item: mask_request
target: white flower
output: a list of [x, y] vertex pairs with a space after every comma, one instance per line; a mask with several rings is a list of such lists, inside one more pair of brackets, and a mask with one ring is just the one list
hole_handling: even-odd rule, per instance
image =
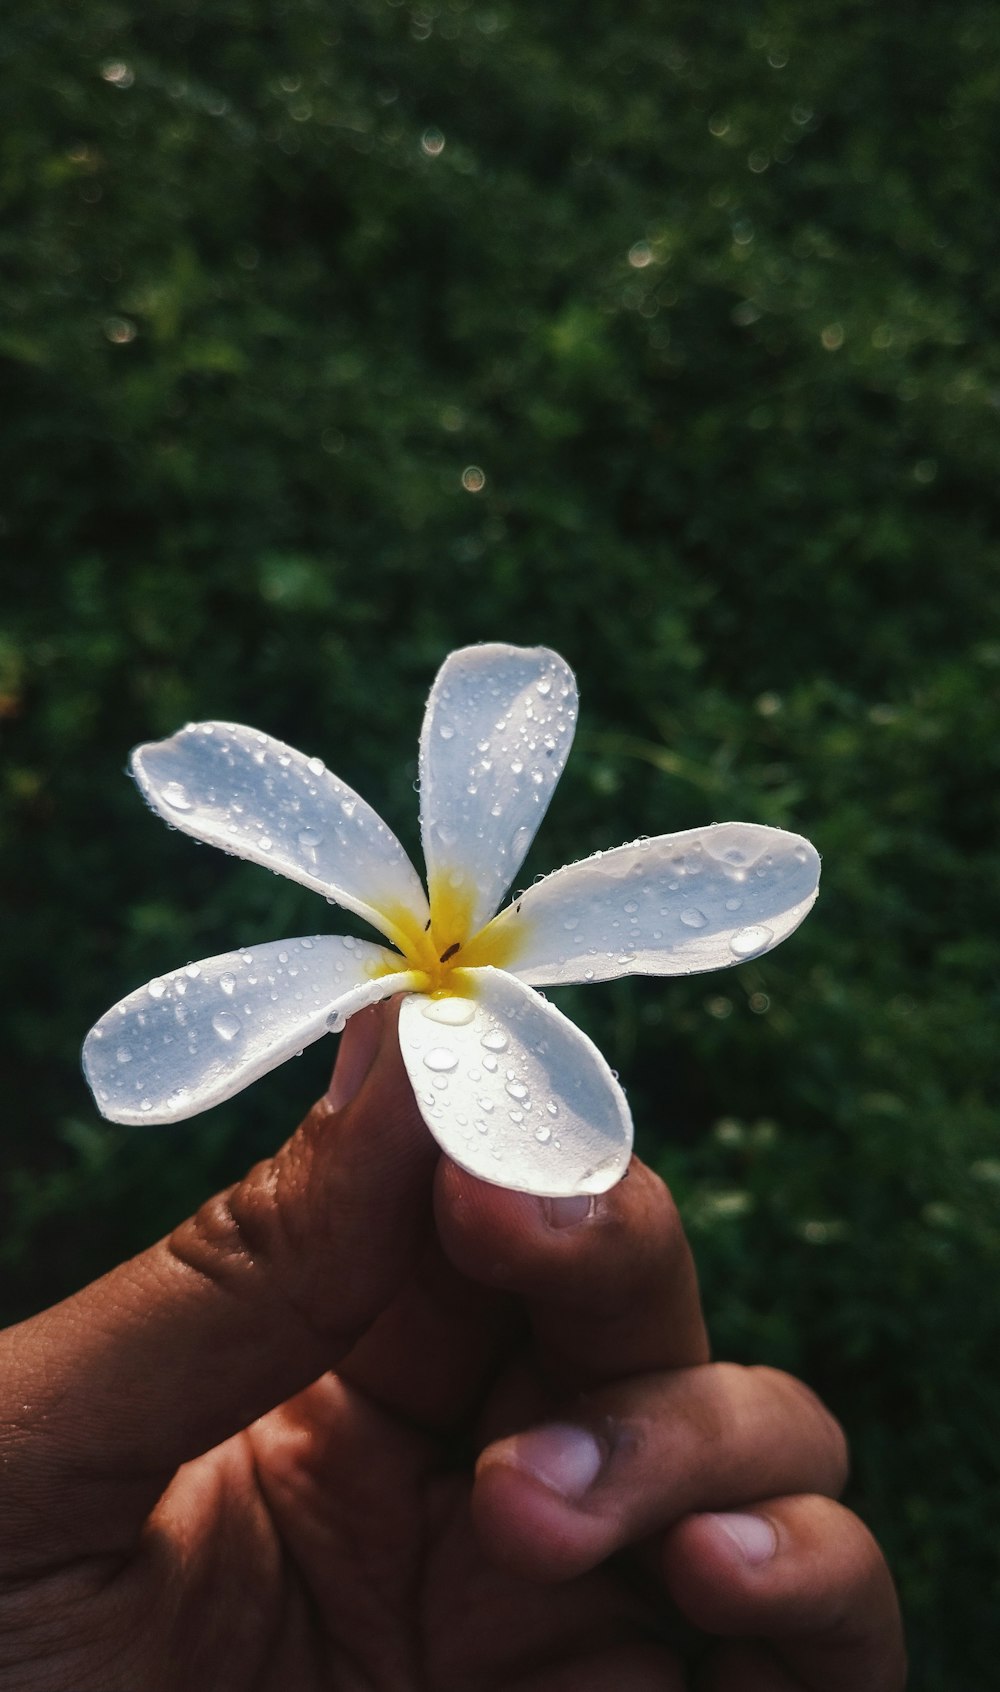
[[420, 809], [428, 894], [399, 842], [373, 810], [320, 762], [246, 727], [217, 722], [190, 725], [168, 740], [135, 749], [131, 769], [152, 808], [186, 833], [284, 874], [366, 919], [391, 945], [325, 935], [254, 945], [175, 970], [127, 996], [98, 1022], [84, 1045], [84, 1068], [102, 1113], [120, 1123], [163, 1123], [189, 1117], [233, 1095], [365, 1006], [401, 992], [399, 1031], [402, 1054], [421, 1113], [443, 1151], [478, 1178], [548, 1196], [603, 1191], [620, 1179], [629, 1159], [633, 1126], [622, 1089], [593, 1043], [535, 989], [544, 985], [610, 980], [627, 974], [674, 975], [714, 969], [763, 953], [793, 932], [816, 898], [819, 857], [806, 839], [772, 828], [734, 822], [636, 841], [560, 869], [531, 886], [498, 916], [493, 915], [525, 856], [568, 755], [577, 711], [574, 674], [553, 651], [488, 644], [461, 649], [447, 658], [430, 693], [420, 742]]

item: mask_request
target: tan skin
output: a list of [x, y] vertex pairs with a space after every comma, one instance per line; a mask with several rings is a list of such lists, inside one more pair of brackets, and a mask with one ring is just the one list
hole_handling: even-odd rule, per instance
[[417, 1117], [395, 1044], [393, 1007], [361, 1013], [346, 1031], [332, 1088], [284, 1148], [157, 1246], [54, 1309], [0, 1336], [0, 1692], [681, 1692], [899, 1692], [905, 1677], [893, 1583], [863, 1526], [834, 1500], [844, 1481], [846, 1450], [838, 1427], [805, 1387], [774, 1371], [710, 1364], [693, 1267], [669, 1194], [643, 1164], [602, 1201], [546, 1203], [477, 1182], [440, 1156]]

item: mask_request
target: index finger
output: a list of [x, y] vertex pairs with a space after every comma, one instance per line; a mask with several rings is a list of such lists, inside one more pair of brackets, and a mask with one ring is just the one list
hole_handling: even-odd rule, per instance
[[638, 1159], [633, 1159], [626, 1179], [606, 1194], [564, 1199], [540, 1199], [482, 1183], [443, 1159], [434, 1182], [437, 1229], [446, 1254], [461, 1272], [473, 1280], [517, 1296], [524, 1301], [543, 1370], [557, 1386], [572, 1390], [646, 1371], [692, 1365], [706, 1361], [709, 1354], [694, 1265], [676, 1206], [663, 1181]]

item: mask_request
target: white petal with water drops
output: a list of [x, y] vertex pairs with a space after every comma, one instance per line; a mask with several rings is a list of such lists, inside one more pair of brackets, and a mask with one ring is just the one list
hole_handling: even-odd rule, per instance
[[[408, 996], [400, 1009], [399, 1035], [402, 1054], [420, 1109], [435, 1139], [455, 1162], [479, 1178], [517, 1190], [552, 1196], [605, 1192], [622, 1176], [632, 1149], [632, 1125], [626, 1099], [604, 1058], [583, 1032], [533, 990], [503, 971], [486, 967], [466, 972], [473, 997], [454, 1000]], [[471, 1013], [444, 1023], [436, 1013], [437, 1006], [455, 1002]]]
[[403, 961], [387, 948], [348, 937], [316, 936], [251, 946], [175, 970], [128, 995], [100, 1019], [86, 1039], [83, 1055], [85, 1073], [103, 1114], [114, 1122], [155, 1124], [182, 1120], [228, 1098], [329, 1031], [343, 1026], [344, 1019], [365, 1005], [412, 987], [414, 977], [397, 966]]
[[311, 758], [262, 733], [240, 725], [213, 722], [190, 725], [167, 740], [138, 746], [132, 754], [132, 770], [147, 801], [166, 821], [194, 837], [279, 872], [359, 914], [392, 939], [397, 937], [382, 913], [406, 908], [421, 928], [429, 915], [424, 889], [401, 844], [370, 806], [328, 771], [319, 758]]
[[428, 701], [420, 743], [421, 827], [432, 905], [438, 888], [447, 888], [454, 897], [446, 902], [470, 909], [470, 934], [492, 915], [521, 864], [563, 769], [572, 741], [577, 712], [577, 692], [572, 671], [558, 655], [546, 649], [484, 644], [452, 653], [439, 672]]
[[491, 926], [489, 933], [504, 937], [506, 967], [524, 981], [537, 985], [600, 981], [632, 974], [681, 975], [724, 967], [770, 950], [797, 928], [816, 898], [821, 860], [812, 844], [798, 835], [760, 825], [725, 823], [619, 847], [566, 867], [528, 888]]

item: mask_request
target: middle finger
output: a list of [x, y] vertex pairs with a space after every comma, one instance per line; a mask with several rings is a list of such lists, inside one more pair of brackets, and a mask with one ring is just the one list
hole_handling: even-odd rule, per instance
[[518, 1575], [539, 1581], [573, 1577], [693, 1512], [738, 1508], [758, 1499], [800, 1493], [838, 1496], [847, 1476], [846, 1444], [838, 1424], [815, 1396], [797, 1380], [770, 1368], [717, 1364], [647, 1376], [580, 1396], [566, 1421], [539, 1426], [489, 1445], [479, 1457], [473, 1503], [477, 1527], [491, 1554]]

